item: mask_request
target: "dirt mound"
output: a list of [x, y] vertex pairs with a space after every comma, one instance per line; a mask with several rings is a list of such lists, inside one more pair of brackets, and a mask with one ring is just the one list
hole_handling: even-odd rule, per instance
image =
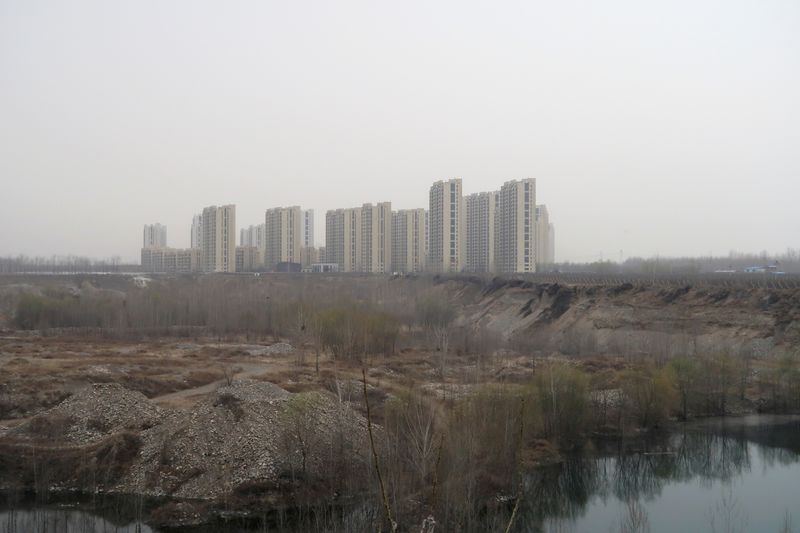
[[135, 465], [120, 485], [119, 489], [186, 498], [212, 499], [235, 492], [239, 487], [257, 484], [267, 490], [277, 490], [283, 480], [301, 477], [306, 480], [324, 477], [334, 450], [347, 450], [348, 461], [364, 461], [368, 457], [366, 419], [330, 395], [316, 392], [292, 394], [271, 383], [242, 380], [220, 388], [189, 412], [176, 412], [167, 417], [164, 423], [143, 433], [143, 447]]
[[19, 437], [63, 441], [74, 444], [85, 444], [94, 442], [110, 434], [124, 430], [142, 430], [158, 424], [163, 418], [165, 413], [162, 409], [150, 401], [141, 393], [129, 390], [118, 384], [94, 384], [69, 397], [58, 405], [38, 415], [13, 430], [12, 434]]

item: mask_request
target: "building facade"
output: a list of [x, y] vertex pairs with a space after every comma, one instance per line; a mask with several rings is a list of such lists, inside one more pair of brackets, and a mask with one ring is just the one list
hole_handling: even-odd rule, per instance
[[300, 262], [302, 268], [309, 268], [311, 264], [320, 262], [319, 253], [317, 247], [301, 247], [301, 258]]
[[535, 208], [536, 204], [535, 187], [535, 179], [523, 179], [505, 182], [500, 190], [496, 208], [497, 212], [495, 234], [495, 270], [499, 273], [520, 273], [536, 271], [536, 251], [535, 247], [536, 237]]
[[202, 214], [197, 214], [193, 216], [191, 228], [190, 241], [190, 247], [194, 249], [200, 249], [202, 245]]
[[167, 248], [167, 227], [159, 223], [152, 224], [144, 225], [143, 236], [143, 248]]
[[484, 192], [468, 195], [465, 199], [466, 233], [465, 270], [469, 272], [495, 272], [495, 241], [496, 235], [495, 226], [499, 194], [495, 192]]
[[255, 246], [238, 246], [235, 251], [236, 255], [236, 272], [257, 272], [263, 270], [264, 264], [264, 257], [259, 248]]
[[361, 272], [361, 245], [362, 241], [361, 230], [361, 223], [362, 219], [361, 208], [346, 208], [326, 211], [326, 232], [325, 263], [338, 263], [340, 272]]
[[464, 267], [465, 245], [465, 224], [464, 207], [462, 193], [462, 181], [459, 177], [448, 180], [435, 182], [430, 189], [429, 198], [429, 258], [428, 265], [430, 270], [436, 272], [460, 272]]
[[541, 270], [544, 265], [550, 265], [555, 262], [552, 253], [555, 247], [551, 243], [551, 234], [555, 233], [552, 225], [549, 220], [549, 213], [546, 205], [542, 204], [536, 206], [536, 254], [537, 270]]
[[141, 251], [141, 261], [142, 269], [147, 272], [186, 273], [196, 272], [200, 270], [201, 262], [201, 250], [198, 248], [180, 249], [164, 248], [143, 248]]
[[300, 263], [301, 259], [302, 229], [302, 211], [299, 206], [268, 209], [265, 214], [265, 260], [264, 265], [267, 270], [274, 270], [279, 264]]
[[399, 210], [393, 213], [392, 222], [392, 271], [406, 273], [421, 272], [425, 269], [426, 251], [426, 209], [419, 209]]
[[314, 220], [314, 210], [312, 209], [302, 210], [302, 240], [301, 247], [306, 248], [315, 248]]
[[202, 212], [201, 269], [205, 272], [235, 272], [236, 222], [234, 205], [205, 207]]
[[369, 204], [364, 204], [361, 209], [361, 262], [359, 271], [371, 273], [386, 273], [391, 271], [392, 233], [392, 214], [390, 202], [382, 202], [375, 205]]

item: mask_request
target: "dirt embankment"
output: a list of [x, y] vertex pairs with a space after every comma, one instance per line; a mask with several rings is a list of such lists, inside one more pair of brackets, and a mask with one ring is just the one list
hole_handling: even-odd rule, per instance
[[[666, 355], [713, 350], [745, 350], [759, 356], [800, 346], [800, 289], [715, 285], [698, 278], [696, 284], [658, 286], [644, 281], [640, 284], [575, 285], [472, 276], [398, 276], [339, 275], [189, 276], [154, 276], [143, 285], [132, 276], [0, 276], [0, 328], [13, 328], [18, 304], [24, 294], [40, 296], [52, 304], [39, 314], [34, 306], [28, 313], [53, 328], [53, 323], [78, 323], [86, 330], [85, 308], [67, 305], [75, 300], [108, 307], [105, 316], [120, 315], [114, 320], [97, 317], [101, 330], [124, 325], [125, 335], [149, 328], [168, 336], [176, 333], [156, 328], [202, 328], [191, 334], [204, 335], [203, 327], [217, 329], [211, 332], [248, 331], [250, 316], [282, 303], [306, 299], [321, 307], [359, 301], [383, 309], [405, 321], [412, 321], [416, 302], [432, 294], [454, 303], [459, 327], [472, 333], [489, 331], [526, 349], [560, 351], [569, 355], [595, 352], [622, 355], [646, 353]], [[158, 305], [164, 306], [157, 321], [151, 317]], [[173, 323], [161, 319], [172, 315], [183, 317]], [[226, 322], [219, 316], [241, 317]], [[182, 302], [179, 307], [170, 307], [167, 302]], [[262, 317], [269, 323], [272, 315]]]
[[474, 331], [487, 330], [534, 350], [559, 351], [568, 355], [593, 354], [673, 356], [712, 351], [734, 351], [760, 356], [796, 350], [800, 343], [800, 289], [763, 289], [697, 288], [690, 286], [671, 288], [636, 286], [625, 284], [610, 287], [539, 284], [517, 280], [496, 280], [491, 282], [454, 280], [446, 281], [444, 291], [460, 309], [458, 326]]

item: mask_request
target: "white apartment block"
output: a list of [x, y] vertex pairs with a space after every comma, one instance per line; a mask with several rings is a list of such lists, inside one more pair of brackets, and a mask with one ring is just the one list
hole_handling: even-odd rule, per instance
[[302, 215], [303, 225], [302, 230], [303, 234], [301, 247], [305, 248], [311, 248], [315, 247], [314, 222], [314, 210], [312, 209], [302, 210]]
[[554, 226], [551, 222], [548, 227], [548, 242], [547, 253], [548, 263], [551, 264], [555, 263], [555, 231]]
[[434, 272], [460, 272], [464, 267], [465, 245], [465, 225], [464, 206], [462, 194], [462, 181], [459, 177], [444, 181], [438, 181], [431, 186], [429, 197], [429, 255], [428, 268]]
[[221, 207], [213, 206], [207, 207], [202, 211], [201, 260], [201, 269], [206, 272], [235, 272], [235, 258], [236, 236], [235, 205], [226, 205]]
[[405, 273], [420, 272], [425, 269], [427, 232], [426, 227], [426, 209], [417, 209], [399, 210], [393, 213], [392, 220], [392, 271]]
[[167, 227], [159, 223], [152, 224], [144, 225], [143, 236], [143, 248], [167, 248]]
[[523, 179], [505, 182], [500, 190], [497, 208], [495, 250], [495, 270], [500, 273], [520, 273], [536, 271], [536, 252], [535, 248], [536, 234], [535, 211], [536, 202], [535, 191], [535, 179]]
[[191, 228], [190, 243], [190, 247], [194, 249], [200, 249], [202, 244], [202, 214], [197, 214], [193, 216]]
[[258, 249], [262, 257], [262, 263], [264, 258], [266, 247], [266, 228], [265, 224], [260, 224], [256, 225], [250, 225], [249, 227], [240, 229], [240, 246], [247, 247], [254, 247]]
[[481, 192], [465, 196], [466, 233], [465, 268], [466, 272], [495, 272], [495, 244], [496, 232], [495, 228], [496, 216], [496, 209], [499, 199], [499, 192]]
[[270, 271], [275, 269], [279, 263], [301, 263], [302, 225], [302, 211], [299, 206], [269, 208], [265, 214], [265, 268]]
[[375, 205], [368, 203], [363, 205], [361, 209], [361, 234], [362, 238], [361, 251], [361, 271], [371, 273], [386, 273], [391, 271], [392, 233], [392, 219], [391, 202], [381, 202]]
[[361, 271], [361, 245], [362, 241], [361, 230], [361, 223], [362, 219], [361, 208], [346, 208], [326, 211], [326, 231], [325, 262], [337, 264], [340, 272], [356, 272]]
[[552, 252], [555, 248], [551, 242], [551, 233], [554, 238], [554, 231], [553, 226], [549, 221], [549, 213], [545, 204], [536, 205], [536, 257], [537, 269], [541, 266], [551, 264], [555, 261]]

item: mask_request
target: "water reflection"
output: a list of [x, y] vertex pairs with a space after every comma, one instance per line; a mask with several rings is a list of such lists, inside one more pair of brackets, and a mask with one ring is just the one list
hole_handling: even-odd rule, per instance
[[153, 530], [140, 522], [136, 522], [125, 524], [115, 524], [105, 518], [77, 509], [64, 509], [43, 507], [26, 510], [12, 510], [0, 512], [0, 533], [143, 533], [151, 533]]
[[[612, 449], [600, 446], [596, 454], [576, 456], [560, 464], [534, 470], [526, 477], [525, 494], [515, 531], [580, 532], [638, 531], [631, 524], [646, 523], [649, 531], [709, 531], [712, 524], [726, 524], [735, 516], [737, 531], [779, 531], [787, 519], [800, 524], [800, 418], [746, 417], [732, 421], [716, 421], [684, 427], [681, 431], [646, 441], [631, 440], [613, 444]], [[114, 499], [84, 502], [83, 508], [74, 498], [65, 500], [72, 505], [65, 509], [54, 501], [44, 502], [7, 499], [0, 508], [0, 533], [156, 532], [141, 522], [144, 504], [140, 498]], [[371, 520], [364, 513], [376, 512], [373, 506], [365, 505], [362, 511], [357, 509], [317, 528], [333, 531], [356, 531]], [[268, 522], [254, 525], [207, 526], [201, 531], [262, 531]], [[306, 530], [279, 522], [276, 527], [294, 531]]]
[[[650, 513], [651, 531], [675, 531], [677, 522], [682, 522], [691, 530], [708, 530], [708, 513], [712, 512], [723, 488], [736, 493], [780, 491], [774, 499], [776, 516], [765, 530], [763, 502], [755, 497], [741, 502], [743, 508], [751, 517], [752, 531], [778, 530], [784, 513], [800, 507], [800, 425], [796, 419], [777, 421], [771, 418], [764, 420], [741, 419], [745, 424], [689, 426], [682, 431], [655, 441], [633, 443], [611, 455], [602, 454], [598, 457], [574, 457], [564, 463], [533, 472], [526, 481], [525, 530], [540, 530], [543, 523], [548, 531], [620, 531], [620, 517], [625, 515], [632, 502], [643, 502], [644, 509]], [[662, 509], [668, 500], [671, 505], [682, 502], [693, 507], [694, 523], [684, 516], [674, 517], [689, 510], [678, 508]], [[661, 515], [668, 517], [669, 523], [657, 520]], [[706, 505], [698, 514], [697, 506]]]

